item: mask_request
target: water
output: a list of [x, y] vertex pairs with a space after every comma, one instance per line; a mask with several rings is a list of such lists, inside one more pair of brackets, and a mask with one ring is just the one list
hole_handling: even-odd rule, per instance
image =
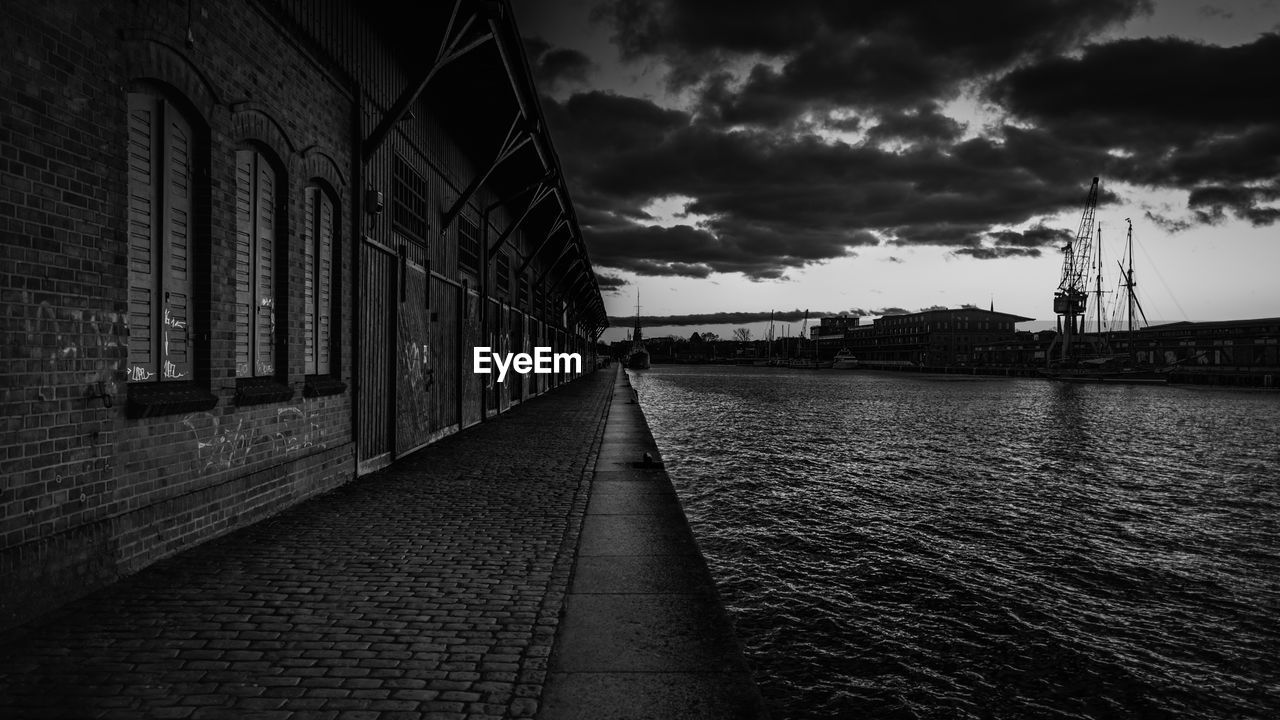
[[1031, 379], [980, 379], [883, 373], [668, 366], [631, 374], [659, 447], [775, 718], [1280, 718], [1280, 395], [1164, 387], [1071, 385]]

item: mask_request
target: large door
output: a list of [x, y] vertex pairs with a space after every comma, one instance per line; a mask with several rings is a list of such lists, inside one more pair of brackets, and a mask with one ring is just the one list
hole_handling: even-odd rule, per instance
[[355, 382], [357, 398], [358, 473], [363, 474], [387, 465], [392, 461], [395, 441], [394, 424], [396, 381], [395, 377], [398, 293], [398, 256], [382, 246], [365, 240], [361, 243], [360, 272], [358, 373]]
[[461, 332], [459, 352], [461, 356], [461, 423], [464, 428], [481, 421], [483, 393], [491, 380], [493, 375], [474, 373], [473, 348], [487, 344], [484, 340], [484, 329], [481, 325], [480, 296], [474, 289], [464, 288], [461, 292], [461, 302], [459, 323]]
[[434, 274], [430, 276], [431, 299], [429, 321], [430, 334], [429, 342], [434, 370], [431, 396], [432, 430], [436, 436], [456, 429], [461, 419], [460, 391], [462, 366], [460, 351], [460, 331], [462, 320], [461, 285]]
[[430, 395], [437, 391], [434, 380], [435, 365], [433, 361], [427, 301], [428, 277], [426, 268], [411, 260], [406, 260], [400, 278], [402, 283], [397, 314], [397, 354], [395, 430], [396, 434], [395, 456], [402, 456], [428, 443], [432, 439], [432, 412]]

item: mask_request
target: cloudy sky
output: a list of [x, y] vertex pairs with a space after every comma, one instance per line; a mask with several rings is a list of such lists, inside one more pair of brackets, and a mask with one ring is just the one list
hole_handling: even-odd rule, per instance
[[1100, 176], [1104, 289], [1114, 295], [1127, 218], [1133, 221], [1140, 300], [1153, 321], [1280, 317], [1280, 0], [986, 0], [980, 4], [945, 0], [730, 0], [516, 0], [515, 11], [543, 94], [543, 104], [611, 316], [633, 315], [638, 290], [645, 317], [803, 309], [871, 315], [970, 303], [1050, 322], [1062, 265], [1062, 243], [1075, 234], [1092, 177]]

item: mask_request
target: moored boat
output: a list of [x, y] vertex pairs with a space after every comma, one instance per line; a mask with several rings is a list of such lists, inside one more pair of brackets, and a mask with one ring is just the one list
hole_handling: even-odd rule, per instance
[[639, 295], [637, 291], [636, 319], [632, 339], [632, 347], [625, 359], [625, 366], [629, 369], [651, 369], [651, 358], [649, 352], [644, 345], [640, 320], [640, 312]]
[[859, 362], [852, 352], [845, 348], [843, 348], [834, 356], [831, 367], [834, 369], [854, 369], [859, 367]]

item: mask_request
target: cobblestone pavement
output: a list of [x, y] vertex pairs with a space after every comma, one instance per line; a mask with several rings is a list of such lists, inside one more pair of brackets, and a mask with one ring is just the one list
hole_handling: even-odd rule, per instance
[[259, 523], [159, 563], [0, 641], [0, 717], [111, 718], [474, 718], [531, 717], [537, 712], [550, 652], [567, 587], [615, 373], [604, 370], [555, 390], [484, 424], [447, 438], [388, 468]]

